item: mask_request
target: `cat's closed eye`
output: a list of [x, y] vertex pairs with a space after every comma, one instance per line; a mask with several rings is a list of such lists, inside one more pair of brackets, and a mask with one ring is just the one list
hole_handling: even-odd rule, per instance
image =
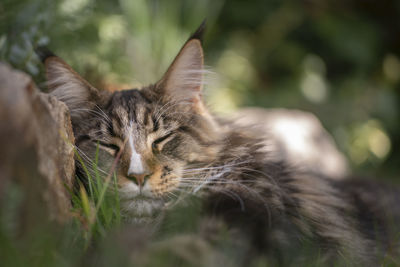
[[111, 143], [107, 143], [102, 141], [96, 140], [95, 142], [102, 148], [114, 156], [120, 151], [120, 147], [118, 145]]
[[153, 153], [159, 153], [164, 145], [165, 144], [170, 140], [174, 133], [175, 132], [171, 132], [165, 135], [160, 138], [159, 138], [154, 141], [153, 140], [152, 147]]

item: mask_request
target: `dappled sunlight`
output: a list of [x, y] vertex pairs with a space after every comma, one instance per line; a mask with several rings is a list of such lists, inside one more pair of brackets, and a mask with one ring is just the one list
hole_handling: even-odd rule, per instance
[[390, 151], [391, 147], [391, 143], [389, 138], [385, 132], [381, 129], [377, 128], [373, 128], [370, 133], [368, 137], [368, 141], [369, 149], [375, 156], [381, 159], [385, 158], [388, 154]]
[[351, 134], [351, 142], [349, 145], [350, 152], [350, 156], [352, 160], [355, 164], [359, 165], [363, 164], [368, 161], [374, 163], [378, 163], [384, 160], [388, 155], [391, 149], [391, 142], [386, 132], [383, 128], [381, 123], [377, 120], [370, 120], [365, 123], [360, 124], [355, 126]]
[[[255, 72], [254, 67], [250, 61], [245, 57], [240, 54], [246, 53], [245, 49], [240, 51], [235, 50], [239, 47], [234, 47], [231, 49], [224, 51], [217, 61], [214, 69], [217, 77], [216, 81], [207, 88], [207, 97], [213, 110], [218, 113], [230, 113], [236, 110], [238, 107], [243, 105], [248, 89], [249, 84], [255, 80]], [[243, 47], [242, 43], [241, 47]]]
[[392, 82], [398, 82], [400, 79], [400, 61], [398, 57], [396, 55], [392, 54], [389, 54], [385, 56], [383, 62], [383, 71], [385, 76]]
[[316, 103], [321, 103], [325, 101], [328, 96], [329, 91], [327, 83], [324, 77], [326, 71], [326, 67], [324, 61], [319, 57], [315, 55], [307, 55], [303, 61], [303, 75], [301, 79], [300, 86], [302, 92], [305, 97], [310, 101]]
[[59, 10], [61, 14], [66, 15], [76, 15], [77, 12], [81, 12], [90, 2], [90, 0], [62, 0], [59, 6]]
[[119, 15], [115, 15], [113, 16], [109, 16], [102, 20], [99, 26], [99, 36], [101, 41], [106, 42], [122, 39], [127, 33], [125, 21], [123, 17]]
[[307, 99], [312, 102], [319, 103], [320, 103], [324, 102], [327, 97], [328, 91], [326, 84], [323, 78], [319, 75], [315, 73], [311, 72], [309, 73], [305, 73], [301, 83], [301, 88], [302, 92]]
[[296, 122], [292, 119], [288, 119], [284, 120], [280, 120], [277, 124], [276, 122], [274, 126], [274, 130], [285, 140], [285, 145], [290, 149], [296, 153], [305, 154], [314, 154], [316, 151], [311, 151], [312, 147], [307, 145], [308, 142], [306, 141], [309, 137], [310, 132], [310, 125], [307, 124], [307, 121], [298, 121]]
[[221, 114], [230, 113], [236, 110], [240, 104], [240, 98], [235, 95], [233, 91], [228, 88], [214, 88], [211, 94], [207, 96], [207, 101], [212, 110], [217, 113]]
[[244, 57], [239, 54], [234, 50], [226, 50], [222, 55], [218, 61], [216, 68], [221, 74], [232, 80], [244, 82], [251, 79], [254, 79], [254, 72], [252, 64], [250, 63], [248, 59]]

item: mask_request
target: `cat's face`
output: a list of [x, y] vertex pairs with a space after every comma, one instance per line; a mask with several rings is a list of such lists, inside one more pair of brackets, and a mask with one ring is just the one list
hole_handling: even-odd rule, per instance
[[[173, 101], [164, 102], [156, 95], [152, 95], [154, 89], [147, 88], [140, 90], [129, 90], [116, 92], [108, 96], [107, 104], [94, 109], [83, 122], [77, 122], [77, 139], [76, 146], [92, 161], [97, 158], [98, 171], [106, 175], [111, 169], [115, 171], [120, 189], [119, 193], [124, 208], [135, 215], [142, 216], [149, 215], [165, 201], [177, 194], [183, 175], [187, 180], [191, 174], [187, 172], [189, 167], [200, 165], [210, 162], [215, 158], [216, 152], [215, 140], [216, 134], [209, 118], [189, 109], [181, 102], [177, 103]], [[117, 164], [113, 167], [113, 163], [118, 158]], [[86, 164], [90, 166], [90, 161], [86, 160]]]
[[67, 104], [70, 109], [77, 147], [85, 166], [93, 176], [96, 169], [106, 180], [110, 173], [116, 174], [123, 209], [133, 217], [142, 217], [151, 216], [154, 210], [161, 208], [165, 202], [179, 192], [183, 177], [191, 181], [196, 178], [193, 172], [193, 166], [200, 166], [213, 161], [218, 153], [218, 129], [213, 119], [204, 107], [201, 98], [203, 63], [203, 55], [200, 40], [191, 37], [185, 44], [161, 80], [154, 85], [140, 89], [125, 90], [113, 93], [97, 90], [84, 80], [59, 58], [54, 56], [48, 57], [45, 62], [49, 86], [56, 97]]

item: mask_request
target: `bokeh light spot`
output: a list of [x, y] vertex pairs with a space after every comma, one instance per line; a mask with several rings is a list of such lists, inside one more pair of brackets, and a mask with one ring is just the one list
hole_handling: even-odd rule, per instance
[[369, 134], [368, 139], [369, 148], [372, 153], [379, 158], [385, 158], [390, 151], [391, 145], [391, 144], [390, 140], [385, 132], [378, 128], [372, 128]]
[[352, 134], [353, 135], [352, 140], [353, 140], [350, 145], [350, 157], [353, 162], [358, 165], [365, 163], [367, 161], [374, 162], [378, 162], [384, 160], [389, 153], [391, 149], [391, 142], [386, 132], [383, 128], [381, 124], [378, 120], [371, 119], [365, 123], [356, 126]]
[[326, 84], [323, 78], [319, 74], [312, 72], [308, 72], [304, 74], [300, 87], [303, 94], [309, 101], [316, 103], [321, 103], [325, 101], [327, 97], [328, 93], [328, 89]]
[[253, 68], [250, 62], [244, 57], [240, 55], [234, 50], [228, 50], [224, 52], [218, 63], [218, 69], [227, 76], [233, 79], [238, 80], [247, 80], [253, 77]]
[[306, 98], [310, 101], [314, 103], [322, 103], [327, 99], [328, 95], [328, 87], [324, 77], [326, 71], [326, 67], [324, 61], [319, 57], [315, 55], [307, 55], [303, 61], [303, 75], [300, 83], [300, 87], [301, 91]]
[[400, 80], [400, 62], [399, 58], [392, 54], [389, 54], [385, 56], [383, 63], [383, 71], [385, 76], [391, 81], [396, 82]]
[[59, 9], [60, 9], [60, 13], [66, 15], [73, 15], [81, 10], [86, 6], [88, 5], [89, 1], [90, 0], [65, 0], [61, 2]]
[[123, 16], [118, 16], [114, 15], [116, 16], [110, 16], [105, 19], [101, 21], [101, 23], [99, 27], [99, 33], [100, 39], [107, 42], [107, 41], [111, 41], [118, 40], [124, 36], [125, 32], [125, 28], [124, 21], [122, 17]]

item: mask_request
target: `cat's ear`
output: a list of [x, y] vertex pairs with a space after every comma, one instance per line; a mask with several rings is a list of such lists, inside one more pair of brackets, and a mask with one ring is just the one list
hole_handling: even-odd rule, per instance
[[160, 81], [156, 85], [157, 92], [162, 95], [162, 97], [168, 101], [172, 101], [181, 103], [191, 108], [202, 108], [201, 98], [201, 94], [203, 83], [204, 66], [203, 65], [204, 59], [201, 39], [204, 31], [205, 24], [203, 23], [193, 35], [189, 38], [173, 61]]
[[44, 64], [47, 78], [47, 85], [50, 91], [50, 94], [55, 96], [59, 100], [65, 103], [68, 107], [73, 118], [78, 117], [88, 109], [94, 106], [99, 96], [99, 91], [92, 86], [77, 73], [66, 63], [59, 57], [54, 54], [46, 48], [41, 47], [36, 49], [36, 52]]

